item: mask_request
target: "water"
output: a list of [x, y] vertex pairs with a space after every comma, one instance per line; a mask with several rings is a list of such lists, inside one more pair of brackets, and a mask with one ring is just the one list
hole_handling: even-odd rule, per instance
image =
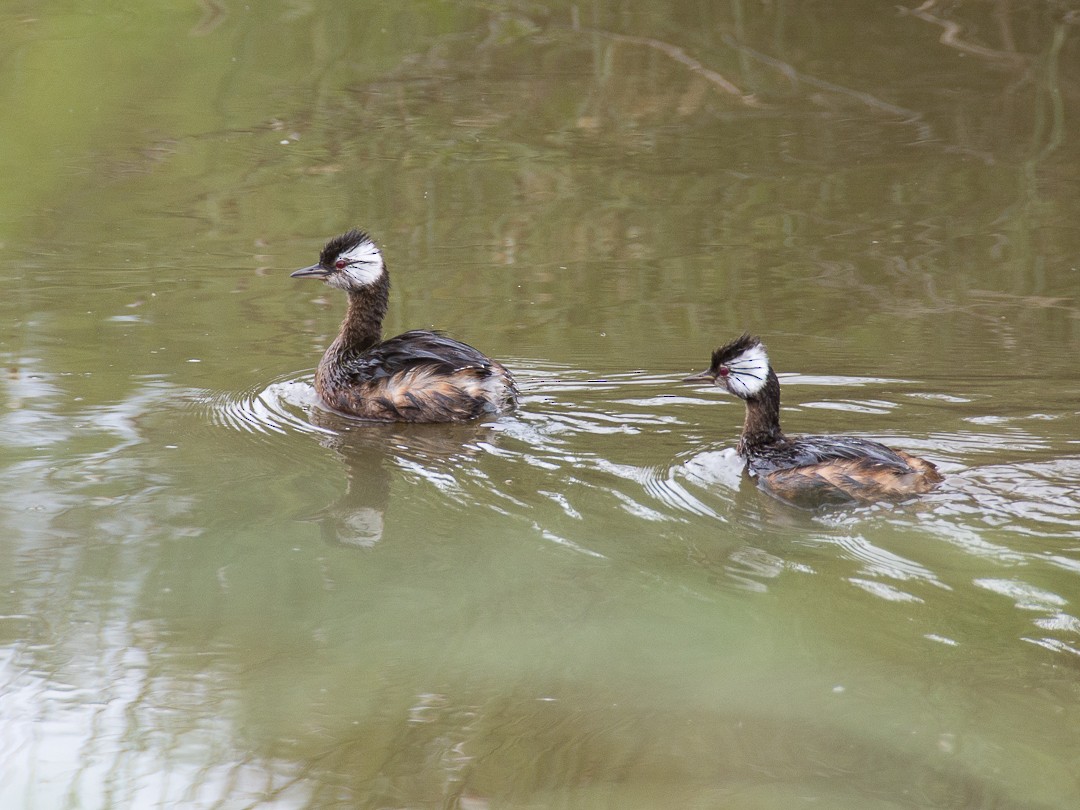
[[[1074, 808], [1080, 798], [1080, 621], [1075, 598], [1080, 564], [1078, 148], [1070, 128], [1080, 93], [1077, 15], [1058, 7], [789, 5], [597, 4], [193, 5], [131, 15], [8, 7], [2, 14], [0, 392], [0, 807], [403, 807]], [[437, 325], [513, 367], [524, 394], [518, 413], [469, 426], [363, 426], [322, 412], [311, 392], [312, 370], [345, 308], [337, 292], [287, 277], [348, 226], [369, 228], [386, 252], [393, 284], [386, 332]], [[742, 405], [681, 378], [708, 365], [709, 351], [747, 328], [762, 333], [782, 380], [787, 430], [867, 435], [930, 458], [948, 478], [919, 501], [816, 513], [794, 510], [759, 493], [732, 456]]]

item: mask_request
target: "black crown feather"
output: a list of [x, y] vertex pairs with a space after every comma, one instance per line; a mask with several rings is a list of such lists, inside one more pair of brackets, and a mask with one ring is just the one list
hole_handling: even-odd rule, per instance
[[726, 365], [745, 352], [756, 346], [761, 345], [761, 339], [747, 332], [737, 338], [715, 350], [712, 356], [712, 369], [717, 368], [722, 365]]
[[364, 243], [373, 243], [372, 238], [365, 232], [355, 227], [345, 233], [329, 240], [321, 251], [320, 258], [320, 264], [327, 267], [331, 267], [338, 256]]

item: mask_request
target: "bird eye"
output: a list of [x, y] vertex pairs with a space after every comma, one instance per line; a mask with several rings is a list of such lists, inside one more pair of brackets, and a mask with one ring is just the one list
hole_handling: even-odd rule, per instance
[[338, 259], [335, 263], [335, 267], [340, 270], [345, 268], [347, 266], [347, 262], [343, 259]]
[[726, 366], [721, 366], [718, 370], [719, 376], [724, 377], [729, 376], [730, 369]]

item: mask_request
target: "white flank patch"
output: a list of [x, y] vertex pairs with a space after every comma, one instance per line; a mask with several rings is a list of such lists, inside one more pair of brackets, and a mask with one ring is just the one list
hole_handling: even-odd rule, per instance
[[757, 394], [764, 387], [767, 377], [769, 365], [769, 360], [764, 346], [757, 344], [744, 352], [726, 365], [730, 372], [726, 380], [727, 386], [731, 392], [742, 398], [746, 398]]
[[377, 246], [372, 241], [364, 241], [348, 251], [339, 255], [338, 259], [344, 259], [348, 264], [341, 272], [348, 277], [351, 286], [366, 286], [374, 283], [382, 276], [385, 267], [383, 258]]

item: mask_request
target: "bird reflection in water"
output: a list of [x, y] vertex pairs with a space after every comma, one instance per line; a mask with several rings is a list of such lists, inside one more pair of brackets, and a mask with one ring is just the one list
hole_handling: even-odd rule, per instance
[[383, 539], [386, 526], [386, 515], [391, 506], [391, 492], [396, 466], [407, 465], [413, 469], [439, 476], [453, 475], [463, 462], [478, 456], [483, 452], [478, 445], [490, 431], [490, 423], [418, 424], [368, 422], [350, 418], [315, 406], [308, 411], [311, 423], [325, 432], [320, 440], [323, 445], [334, 450], [344, 463], [347, 489], [337, 500], [305, 519], [319, 524], [327, 542], [369, 549]]

